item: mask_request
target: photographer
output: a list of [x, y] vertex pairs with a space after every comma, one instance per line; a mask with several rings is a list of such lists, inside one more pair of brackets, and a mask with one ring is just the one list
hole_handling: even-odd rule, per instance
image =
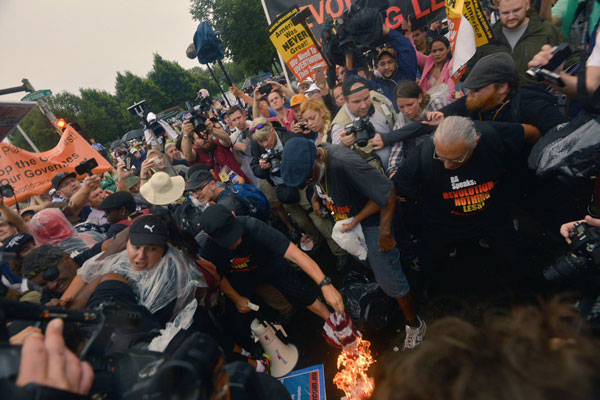
[[220, 176], [222, 181], [227, 181], [221, 176], [221, 172], [225, 167], [237, 175], [233, 181], [237, 183], [244, 183], [249, 181], [247, 177], [243, 172], [240, 165], [235, 159], [230, 149], [232, 144], [229, 135], [218, 125], [207, 119], [204, 124], [205, 130], [197, 133], [192, 122], [188, 120], [183, 123], [182, 127], [183, 131], [182, 150], [187, 161], [192, 165], [198, 163], [208, 165], [214, 172]]
[[98, 175], [93, 175], [86, 177], [83, 181], [83, 186], [76, 178], [76, 173], [60, 172], [52, 178], [52, 183], [57, 195], [61, 198], [57, 201], [67, 201], [69, 206], [62, 209], [65, 215], [75, 222], [81, 222], [86, 220], [91, 210], [88, 204], [90, 194], [95, 190], [100, 187], [101, 179]]
[[[333, 120], [331, 129], [332, 143], [351, 148], [367, 161], [371, 165], [383, 172], [387, 166], [390, 153], [390, 147], [383, 147], [374, 151], [369, 139], [378, 134], [384, 136], [390, 132], [396, 123], [397, 115], [388, 99], [377, 92], [369, 89], [369, 82], [362, 77], [354, 76], [348, 76], [344, 82], [342, 88], [346, 103], [340, 110]], [[366, 138], [369, 142], [365, 145], [359, 146], [357, 135], [346, 130], [352, 125], [354, 121], [360, 121], [364, 123], [365, 127], [370, 129]]]
[[[384, 22], [382, 32], [385, 38], [390, 41], [389, 46], [380, 51], [377, 56], [377, 67], [380, 77], [376, 77], [369, 82], [370, 89], [378, 92], [386, 97], [391, 103], [394, 110], [398, 111], [395, 104], [395, 95], [397, 84], [402, 81], [415, 81], [417, 76], [418, 68], [417, 58], [415, 49], [410, 40], [401, 33], [395, 30], [391, 30]], [[346, 55], [346, 65], [348, 77], [357, 74], [354, 65], [354, 57], [352, 53]]]
[[[295, 121], [295, 114], [291, 108], [285, 108], [285, 100], [281, 92], [274, 88], [278, 87], [281, 91], [284, 88], [288, 90], [285, 86], [275, 82], [271, 83], [270, 84], [273, 89], [267, 90], [268, 86], [264, 85], [255, 89], [254, 94], [255, 102], [253, 106], [253, 116], [255, 119], [260, 116], [259, 105], [259, 101], [266, 99], [270, 108], [272, 108], [277, 115], [268, 119], [272, 122], [278, 121], [286, 130], [290, 131]], [[292, 91], [291, 96], [295, 95]]]

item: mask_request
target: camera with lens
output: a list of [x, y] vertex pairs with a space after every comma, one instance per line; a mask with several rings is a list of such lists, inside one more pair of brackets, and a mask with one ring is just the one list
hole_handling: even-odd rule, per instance
[[356, 142], [359, 147], [363, 147], [367, 145], [369, 140], [374, 137], [375, 133], [375, 129], [368, 119], [358, 117], [350, 124], [346, 125], [345, 129], [347, 134], [355, 134]]
[[9, 184], [3, 184], [5, 185], [0, 185], [0, 193], [3, 197], [7, 198], [14, 197], [15, 195], [14, 188]]
[[93, 171], [97, 166], [98, 168], [98, 163], [96, 159], [94, 158], [90, 158], [92, 159], [87, 159], [83, 161], [75, 167], [75, 172], [79, 175], [89, 174], [88, 175], [88, 176], [92, 176], [93, 175]]
[[261, 85], [259, 88], [259, 93], [263, 95], [268, 95], [273, 89], [272, 85], [269, 83], [268, 83]]
[[553, 72], [570, 57], [573, 53], [568, 43], [563, 43], [555, 47], [554, 46], [552, 57], [546, 65], [533, 67], [529, 68], [526, 72], [530, 77], [534, 78], [538, 81], [548, 81], [560, 87], [564, 87], [564, 83], [559, 74]]
[[202, 91], [199, 91], [195, 100], [198, 104], [199, 110], [205, 114], [206, 115], [211, 110], [212, 106], [212, 98], [209, 96], [203, 96], [201, 92]]
[[[141, 314], [137, 312], [109, 301], [89, 310], [81, 311], [16, 302], [0, 299], [0, 320], [3, 343], [0, 343], [0, 379], [14, 380], [19, 372], [20, 356], [20, 347], [9, 346], [5, 325], [8, 320], [48, 321], [54, 318], [62, 318], [68, 326], [67, 330], [74, 329], [78, 331], [77, 338], [85, 331], [90, 336], [79, 356], [83, 360], [88, 361], [94, 371], [94, 380], [90, 393], [91, 398], [103, 398], [132, 400], [153, 398], [168, 399], [229, 399], [229, 377], [225, 368], [225, 359], [222, 351], [214, 340], [205, 334], [196, 332], [183, 339], [172, 341], [167, 348], [168, 352], [156, 352], [147, 350], [148, 341], [138, 336], [116, 335], [126, 327], [137, 327], [141, 322]], [[114, 346], [114, 342], [124, 337], [128, 337], [126, 346]], [[129, 340], [137, 336], [137, 340]]]
[[266, 163], [270, 163], [271, 167], [270, 169], [271, 173], [275, 174], [279, 172], [281, 168], [281, 164], [282, 150], [277, 150], [272, 149], [261, 155], [261, 159]]
[[195, 106], [189, 101], [184, 104], [186, 104], [187, 112], [184, 116], [183, 119], [191, 122], [194, 127], [194, 132], [201, 135], [207, 130], [207, 125], [205, 124], [206, 118], [207, 120], [208, 111], [203, 111], [200, 105], [199, 106]]
[[141, 125], [146, 129], [150, 130], [157, 136], [161, 136], [166, 134], [164, 127], [160, 124], [153, 113], [147, 113], [147, 105], [144, 99], [141, 102], [135, 103], [131, 106], [127, 108], [128, 112], [133, 116], [138, 116], [141, 120]]
[[592, 227], [585, 223], [579, 223], [570, 234], [571, 242], [568, 253], [558, 258], [554, 264], [544, 269], [543, 273], [545, 278], [550, 281], [568, 280], [578, 282], [600, 271], [600, 231], [596, 228]]
[[345, 54], [355, 54], [355, 60], [361, 53], [378, 46], [384, 43], [383, 31], [382, 27], [386, 17], [386, 13], [390, 3], [386, 0], [359, 0], [355, 2], [336, 19], [328, 18], [323, 26], [321, 37], [325, 54], [330, 61], [338, 65], [345, 65]]

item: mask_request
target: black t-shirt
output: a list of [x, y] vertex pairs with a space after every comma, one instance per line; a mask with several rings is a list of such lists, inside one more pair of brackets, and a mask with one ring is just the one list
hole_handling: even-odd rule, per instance
[[[326, 171], [324, 176], [315, 187], [315, 191], [327, 207], [333, 214], [336, 221], [343, 220], [357, 215], [370, 199], [382, 208], [386, 206], [387, 201], [393, 190], [393, 182], [370, 165], [355, 152], [345, 147], [322, 142], [319, 146], [326, 150]], [[361, 224], [367, 226], [375, 226], [379, 224], [379, 212], [363, 220]]]
[[276, 280], [281, 274], [289, 270], [289, 265], [283, 257], [291, 242], [281, 233], [258, 219], [247, 216], [236, 217], [243, 225], [242, 243], [233, 251], [219, 246], [210, 239], [202, 252], [202, 257], [214, 264], [221, 275], [226, 277], [234, 284], [253, 286], [260, 281], [266, 279]]
[[506, 215], [502, 191], [502, 179], [506, 172], [512, 165], [514, 154], [517, 154], [524, 144], [523, 128], [519, 124], [507, 123], [475, 122], [476, 129], [481, 133], [481, 139], [467, 162], [455, 170], [447, 170], [441, 161], [433, 159], [434, 146], [430, 137], [420, 144], [401, 166], [393, 179], [398, 195], [404, 197], [415, 197], [420, 186], [422, 192], [424, 221], [429, 227], [447, 232], [454, 237], [471, 237], [478, 234], [494, 219]]
[[215, 203], [222, 205], [230, 211], [234, 212], [236, 216], [245, 216], [249, 215], [249, 211], [247, 207], [238, 199], [236, 195], [226, 188], [219, 194], [215, 200]]

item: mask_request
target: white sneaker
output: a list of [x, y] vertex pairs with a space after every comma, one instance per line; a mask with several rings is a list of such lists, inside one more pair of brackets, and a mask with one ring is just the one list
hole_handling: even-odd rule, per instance
[[412, 349], [419, 345], [423, 340], [426, 333], [426, 322], [418, 318], [420, 322], [420, 327], [412, 327], [406, 324], [406, 336], [403, 350]]

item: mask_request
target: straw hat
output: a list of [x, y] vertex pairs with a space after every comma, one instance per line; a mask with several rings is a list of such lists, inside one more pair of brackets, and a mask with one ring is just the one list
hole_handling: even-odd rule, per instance
[[140, 187], [140, 192], [144, 198], [150, 203], [156, 205], [166, 205], [176, 201], [182, 196], [185, 189], [185, 181], [183, 177], [179, 176], [171, 177], [165, 172], [158, 172], [151, 177], [145, 184]]

